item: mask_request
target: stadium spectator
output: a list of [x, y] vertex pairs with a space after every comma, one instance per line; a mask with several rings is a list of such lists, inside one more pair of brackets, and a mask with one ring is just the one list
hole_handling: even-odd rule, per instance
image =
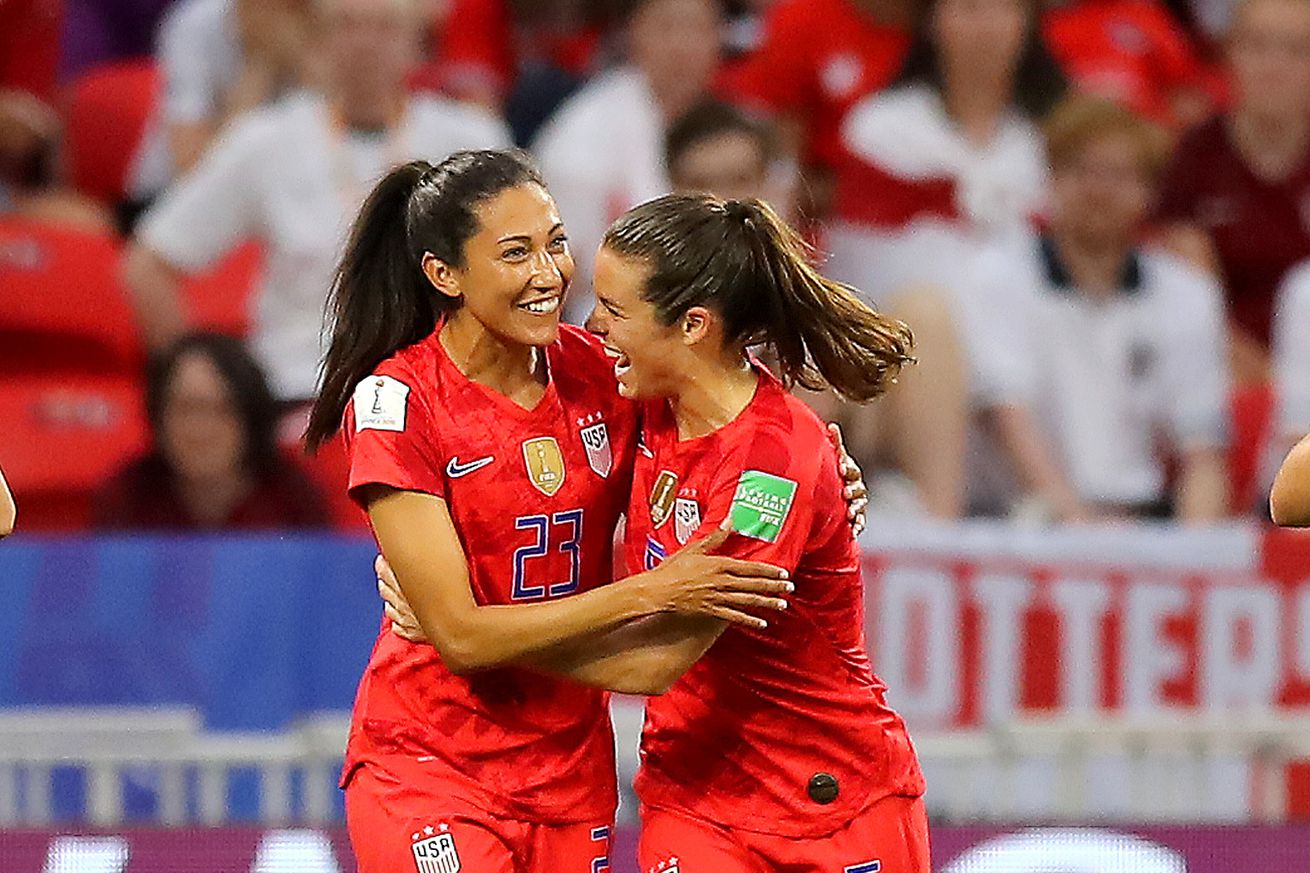
[[228, 121], [256, 107], [264, 105], [306, 83], [311, 53], [307, 49], [309, 20], [307, 0], [182, 0], [167, 13], [160, 27], [156, 53], [163, 76], [162, 101], [137, 154], [131, 187], [133, 196], [139, 202], [148, 201], [177, 176], [190, 170]]
[[67, 81], [100, 65], [153, 55], [155, 35], [160, 22], [175, 0], [59, 0], [64, 8], [64, 20], [60, 41], [62, 49], [59, 63], [61, 77]]
[[12, 494], [3, 475], [4, 471], [0, 470], [0, 538], [6, 537], [13, 532], [17, 516], [17, 508]]
[[710, 93], [719, 61], [720, 10], [715, 0], [638, 0], [627, 21], [630, 63], [600, 74], [569, 98], [542, 128], [532, 148], [567, 225], [578, 268], [568, 305], [569, 320], [580, 322], [591, 309], [590, 265], [606, 229], [616, 216], [633, 205], [668, 192], [670, 184], [664, 163], [664, 141], [667, 125]]
[[730, 104], [709, 99], [694, 106], [671, 124], [666, 136], [664, 160], [673, 190], [679, 193], [711, 193], [721, 198], [744, 200], [754, 198], [769, 200], [783, 215], [788, 211], [785, 192], [775, 192], [770, 184], [770, 168], [775, 152], [773, 132], [769, 126]]
[[856, 103], [841, 126], [842, 146], [849, 152], [837, 175], [836, 218], [828, 237], [831, 273], [877, 297], [912, 284], [930, 282], [950, 288], [957, 282], [958, 272], [979, 240], [1020, 231], [1043, 205], [1047, 170], [1036, 123], [1062, 94], [1064, 78], [1042, 44], [1031, 9], [1026, 0], [931, 0], [921, 9], [915, 36], [896, 86]]
[[[1222, 294], [1209, 277], [1181, 259], [1138, 246], [1157, 178], [1167, 158], [1164, 134], [1116, 103], [1077, 97], [1053, 114], [1047, 131], [1052, 170], [1051, 207], [1047, 231], [993, 246], [976, 261], [969, 330], [986, 344], [979, 358], [979, 401], [987, 411], [987, 422], [1025, 497], [1013, 508], [1063, 520], [1172, 515], [1186, 522], [1212, 521], [1226, 513], [1225, 443], [1227, 370], [1223, 352]], [[1163, 443], [1179, 463], [1172, 493], [1160, 450]]]
[[280, 400], [303, 400], [314, 395], [324, 303], [351, 216], [362, 203], [372, 181], [406, 159], [507, 144], [510, 138], [503, 123], [480, 109], [406, 92], [405, 77], [417, 54], [421, 24], [411, 0], [330, 0], [322, 5], [321, 45], [317, 47], [325, 72], [325, 89], [302, 93], [243, 117], [223, 132], [192, 173], [178, 181], [144, 217], [123, 269], [149, 346], [161, 349], [186, 330], [187, 320], [177, 290], [183, 276], [211, 266], [240, 243], [253, 237], [264, 245], [264, 262], [254, 298], [252, 347]]
[[107, 529], [201, 530], [210, 529], [317, 528], [329, 525], [325, 500], [308, 478], [278, 452], [275, 436], [279, 408], [260, 369], [239, 340], [219, 334], [199, 333], [185, 336], [152, 363], [147, 379], [146, 406], [153, 434], [153, 449], [130, 462], [95, 495], [94, 526]]
[[840, 125], [849, 109], [862, 98], [889, 85], [895, 79], [910, 42], [910, 26], [915, 0], [782, 0], [766, 12], [760, 49], [747, 57], [731, 75], [731, 89], [745, 101], [777, 114], [785, 146], [800, 157], [810, 204], [806, 211], [822, 216], [826, 212], [831, 198], [831, 177], [841, 163]]
[[62, 129], [60, 119], [53, 109], [29, 91], [0, 89], [0, 216], [12, 216], [43, 223], [53, 223], [98, 233], [110, 233], [113, 227], [112, 218], [103, 206], [59, 184], [57, 152]]
[[1228, 57], [1233, 93], [1232, 110], [1190, 133], [1181, 143], [1165, 183], [1159, 210], [1171, 248], [1219, 273], [1225, 288], [1231, 325], [1230, 342], [1235, 378], [1240, 382], [1262, 381], [1266, 374], [1273, 298], [1288, 267], [1310, 256], [1310, 123], [1310, 5], [1298, 0], [1245, 0], [1236, 7]]
[[1206, 72], [1186, 33], [1159, 0], [1067, 0], [1052, 5], [1043, 15], [1043, 30], [1047, 43], [1064, 70], [1081, 91], [1114, 99], [1158, 122], [1172, 126], [1187, 127], [1204, 119], [1212, 105], [1206, 89]]

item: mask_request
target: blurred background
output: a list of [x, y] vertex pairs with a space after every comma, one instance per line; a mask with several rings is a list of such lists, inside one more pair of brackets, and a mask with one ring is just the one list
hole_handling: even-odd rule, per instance
[[[20, 503], [18, 533], [0, 546], [0, 870], [9, 873], [342, 873], [353, 869], [335, 783], [352, 697], [380, 621], [365, 521], [345, 497], [341, 447], [306, 458], [297, 446], [317, 373], [323, 305], [349, 220], [386, 167], [459, 149], [520, 144], [535, 155], [561, 208], [580, 267], [567, 311], [579, 323], [589, 311], [588, 266], [606, 225], [627, 207], [673, 189], [767, 198], [804, 230], [823, 269], [915, 328], [919, 361], [884, 400], [863, 408], [807, 397], [844, 431], [874, 493], [864, 545], [868, 635], [875, 666], [910, 725], [925, 767], [937, 870], [1054, 873], [1310, 871], [1310, 538], [1269, 526], [1265, 498], [1279, 458], [1310, 426], [1310, 0], [0, 0], [0, 464]], [[616, 699], [626, 793], [642, 703]], [[625, 799], [611, 870], [634, 873], [635, 809]]]

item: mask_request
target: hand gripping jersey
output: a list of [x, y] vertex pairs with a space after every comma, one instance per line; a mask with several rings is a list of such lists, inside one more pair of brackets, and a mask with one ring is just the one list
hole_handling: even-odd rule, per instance
[[877, 800], [890, 795], [920, 796], [925, 788], [905, 726], [884, 701], [885, 686], [873, 675], [865, 650], [863, 600], [858, 551], [848, 524], [838, 461], [819, 419], [759, 366], [760, 382], [754, 399], [734, 421], [706, 437], [680, 441], [667, 403], [648, 405], [636, 465], [625, 552], [630, 567], [651, 567], [692, 539], [710, 533], [729, 515], [735, 533], [721, 552], [788, 568], [796, 587], [787, 611], [771, 616], [769, 628], [758, 632], [731, 625], [708, 651], [666, 694], [648, 700], [637, 791], [646, 806], [687, 812], [726, 827], [794, 837], [818, 837], [837, 830]]
[[[565, 326], [557, 342], [546, 350], [550, 379], [543, 399], [531, 412], [465, 377], [447, 356], [436, 334], [395, 354], [358, 385], [345, 417], [352, 494], [372, 482], [432, 494], [446, 501], [466, 554], [475, 598], [482, 605], [528, 603], [588, 590], [612, 580], [612, 533], [629, 495], [636, 409], [617, 395], [611, 363], [588, 334]], [[432, 770], [492, 814], [529, 821], [558, 822], [611, 819], [616, 801], [612, 737], [605, 693], [524, 669], [504, 668], [457, 677], [446, 669], [433, 646], [411, 644], [394, 635], [385, 620], [357, 694], [345, 772], [375, 756], [398, 754], [425, 761]]]

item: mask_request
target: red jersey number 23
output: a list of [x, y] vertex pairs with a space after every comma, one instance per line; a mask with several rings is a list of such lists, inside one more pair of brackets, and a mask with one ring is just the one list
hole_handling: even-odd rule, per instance
[[[568, 595], [578, 589], [580, 569], [580, 545], [583, 535], [584, 513], [583, 509], [572, 509], [551, 514], [521, 516], [515, 519], [515, 528], [520, 531], [529, 531], [533, 541], [514, 550], [512, 599], [517, 600], [530, 600]], [[534, 560], [544, 558], [554, 552], [566, 554], [569, 559], [569, 575], [567, 580], [543, 580], [535, 566], [548, 563]]]

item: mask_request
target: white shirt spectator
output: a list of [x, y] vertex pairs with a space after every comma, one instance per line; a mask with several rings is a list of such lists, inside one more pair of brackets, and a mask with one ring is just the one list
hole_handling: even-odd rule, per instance
[[1273, 349], [1274, 373], [1277, 401], [1276, 434], [1278, 438], [1298, 438], [1310, 432], [1310, 262], [1304, 262], [1287, 272], [1276, 297], [1273, 327]]
[[388, 134], [349, 132], [338, 127], [322, 97], [305, 93], [245, 115], [222, 134], [195, 169], [167, 191], [142, 222], [138, 235], [143, 244], [183, 273], [204, 270], [246, 239], [258, 239], [264, 244], [264, 265], [253, 300], [251, 348], [268, 373], [275, 394], [281, 399], [304, 399], [314, 394], [318, 363], [324, 350], [321, 335], [325, 302], [350, 223], [374, 183], [392, 166], [413, 159], [441, 160], [454, 150], [507, 147], [511, 138], [503, 122], [475, 107], [428, 98], [411, 99], [404, 120]]
[[156, 54], [163, 82], [161, 103], [148, 125], [134, 162], [131, 185], [133, 194], [144, 197], [162, 190], [173, 177], [175, 169], [167, 138], [168, 124], [200, 122], [222, 116], [221, 98], [235, 83], [241, 72], [242, 56], [236, 21], [235, 0], [183, 0], [167, 12], [160, 25]]
[[663, 161], [664, 122], [644, 76], [637, 69], [624, 67], [600, 74], [566, 101], [540, 131], [532, 147], [543, 174], [560, 209], [578, 268], [568, 303], [568, 317], [576, 322], [586, 317], [591, 307], [590, 279], [593, 260], [605, 232], [612, 221], [632, 206], [669, 192], [671, 187]]
[[1087, 502], [1125, 506], [1149, 506], [1165, 499], [1165, 471], [1157, 451], [1161, 438], [1176, 451], [1222, 447], [1226, 440], [1227, 375], [1221, 293], [1212, 280], [1182, 262], [1162, 253], [1138, 251], [1131, 254], [1119, 291], [1108, 300], [1075, 290], [1049, 239], [1032, 237], [991, 248], [975, 261], [967, 328], [977, 341], [977, 398], [982, 406], [1019, 405], [1028, 409], [1041, 428], [1076, 493]]
[[966, 138], [945, 110], [939, 93], [924, 84], [911, 84], [890, 89], [856, 103], [843, 122], [840, 136], [853, 161], [840, 178], [854, 193], [839, 199], [840, 220], [833, 224], [827, 241], [831, 257], [826, 271], [877, 299], [914, 285], [933, 284], [955, 290], [963, 277], [963, 269], [984, 243], [1025, 233], [1029, 220], [1043, 209], [1047, 184], [1046, 160], [1040, 131], [1016, 109], [1006, 111], [991, 141], [982, 146]]

